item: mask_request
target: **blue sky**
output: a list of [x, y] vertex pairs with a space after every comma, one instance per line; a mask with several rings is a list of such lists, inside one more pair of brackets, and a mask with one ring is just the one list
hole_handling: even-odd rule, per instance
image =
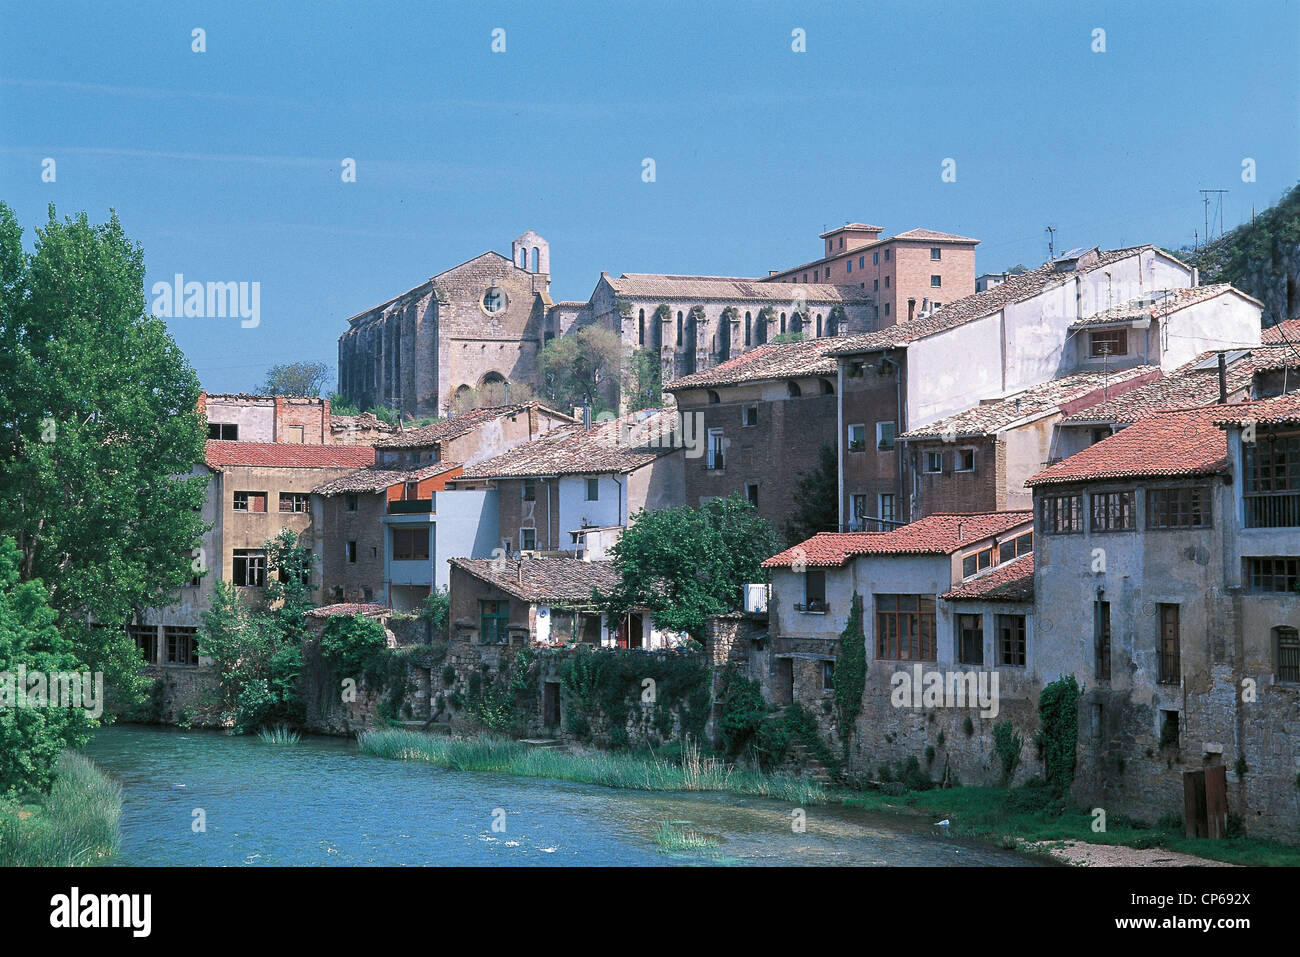
[[[261, 283], [261, 325], [242, 329], [238, 319], [172, 319], [170, 328], [210, 391], [252, 390], [271, 363], [301, 359], [336, 362], [336, 340], [349, 317], [489, 248], [509, 254], [509, 240], [532, 227], [549, 240], [555, 299], [586, 299], [602, 271], [753, 275], [816, 258], [822, 229], [856, 219], [896, 232], [920, 226], [976, 237], [978, 272], [1046, 258], [1045, 224], [1057, 226], [1056, 247], [1189, 242], [1204, 221], [1198, 188], [1227, 187], [1223, 218], [1228, 229], [1278, 199], [1300, 176], [1300, 4], [1261, 0], [1233, 3], [753, 3], [512, 3], [162, 3], [0, 4], [0, 194], [28, 229], [44, 220], [47, 203], [103, 221], [112, 207], [147, 254], [148, 286], [182, 272], [187, 280]], [[357, 160], [357, 182], [340, 180], [345, 156]], [[192, 29], [206, 30], [206, 53], [191, 52]], [[491, 30], [506, 30], [506, 52], [491, 52]], [[807, 53], [791, 51], [793, 29], [806, 31]], [[56, 160], [56, 182], [40, 180], [45, 157]], [[943, 159], [956, 160], [956, 182], [941, 181]], [[1242, 182], [1241, 163], [1254, 158], [1257, 181]], [[641, 182], [645, 157], [656, 162], [656, 182]], [[1092, 52], [1096, 28], [1105, 30], [1105, 53]]]

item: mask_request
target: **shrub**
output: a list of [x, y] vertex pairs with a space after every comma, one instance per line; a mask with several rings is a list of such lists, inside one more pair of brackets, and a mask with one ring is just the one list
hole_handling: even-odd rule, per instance
[[1078, 725], [1078, 701], [1081, 691], [1074, 675], [1068, 675], [1046, 685], [1040, 694], [1038, 708], [1041, 725], [1039, 732], [1045, 766], [1046, 781], [1060, 792], [1066, 791], [1072, 782], [1076, 764]]
[[1015, 730], [1013, 725], [1008, 721], [996, 723], [993, 729], [994, 747], [1002, 766], [1004, 785], [1012, 779], [1014, 772], [1020, 761], [1020, 756], [1023, 745], [1023, 739]]

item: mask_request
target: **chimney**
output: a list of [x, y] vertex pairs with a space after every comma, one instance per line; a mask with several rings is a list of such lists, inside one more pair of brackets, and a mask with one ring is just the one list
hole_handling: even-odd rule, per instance
[[589, 404], [584, 404], [582, 408], [582, 421], [584, 430], [587, 430], [591, 428], [591, 417]]
[[1219, 404], [1227, 404], [1227, 398], [1226, 363], [1225, 353], [1221, 351], [1218, 354]]
[[914, 318], [916, 302], [915, 298], [908, 298], [908, 313], [907, 318], [909, 322]]
[[1199, 286], [1199, 268], [1193, 265], [1192, 270], [1191, 286], [1195, 287]]

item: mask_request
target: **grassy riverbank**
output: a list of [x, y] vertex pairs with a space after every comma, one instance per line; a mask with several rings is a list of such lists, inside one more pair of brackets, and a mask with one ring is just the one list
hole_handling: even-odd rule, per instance
[[55, 780], [49, 794], [27, 803], [17, 800], [0, 800], [0, 866], [81, 866], [104, 863], [117, 852], [120, 842], [121, 789], [91, 761], [80, 754], [65, 752], [58, 761]]
[[1064, 841], [1140, 849], [1158, 848], [1230, 864], [1265, 866], [1300, 866], [1300, 847], [1267, 840], [1244, 837], [1215, 840], [1186, 838], [1180, 823], [1149, 824], [1110, 814], [1104, 832], [1093, 832], [1094, 817], [1087, 810], [1071, 807], [1051, 798], [1046, 789], [961, 787], [943, 790], [911, 791], [893, 797], [877, 791], [840, 793], [842, 804], [874, 810], [922, 814], [935, 823], [946, 819], [953, 835], [992, 841], [1007, 847], [1044, 853], [1048, 845]]
[[[1186, 839], [1180, 826], [1167, 823], [1152, 825], [1111, 814], [1104, 832], [1093, 832], [1093, 816], [1086, 810], [1067, 806], [1044, 788], [989, 788], [963, 787], [889, 794], [879, 791], [829, 788], [795, 776], [736, 768], [693, 747], [658, 755], [585, 749], [573, 752], [533, 747], [520, 741], [494, 736], [467, 738], [437, 736], [397, 729], [363, 733], [357, 741], [362, 752], [385, 758], [424, 762], [452, 770], [497, 772], [648, 791], [713, 791], [775, 798], [801, 806], [835, 803], [877, 811], [926, 816], [933, 824], [946, 819], [951, 833], [1033, 853], [1046, 853], [1052, 844], [1071, 842], [1135, 849], [1159, 848], [1220, 862], [1241, 865], [1300, 866], [1300, 847], [1247, 837], [1211, 841]], [[667, 832], [656, 841], [672, 843]]]
[[588, 749], [572, 752], [533, 747], [519, 741], [495, 736], [468, 738], [433, 736], [413, 731], [395, 729], [367, 732], [358, 736], [358, 747], [363, 753], [399, 760], [421, 761], [452, 770], [497, 772], [646, 791], [710, 791], [769, 797], [801, 805], [824, 803], [830, 798], [824, 786], [792, 775], [763, 773], [734, 767], [713, 757], [704, 755], [695, 746], [685, 746], [677, 758]]

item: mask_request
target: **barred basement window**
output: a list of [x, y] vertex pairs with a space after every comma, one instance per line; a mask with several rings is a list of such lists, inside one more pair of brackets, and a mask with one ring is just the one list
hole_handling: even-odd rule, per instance
[[1083, 518], [1082, 497], [1079, 493], [1072, 495], [1048, 496], [1042, 500], [1042, 517], [1043, 529], [1046, 534], [1067, 534], [1083, 532]]
[[1184, 487], [1182, 488], [1150, 489], [1147, 495], [1147, 525], [1148, 529], [1194, 528], [1209, 527], [1211, 523], [1211, 507], [1210, 490], [1206, 487]]
[[1274, 638], [1277, 682], [1300, 683], [1300, 633], [1295, 628], [1287, 626], [1279, 626], [1272, 629]]
[[1117, 492], [1091, 493], [1091, 531], [1096, 532], [1105, 532], [1135, 529], [1135, 492], [1131, 490]]

